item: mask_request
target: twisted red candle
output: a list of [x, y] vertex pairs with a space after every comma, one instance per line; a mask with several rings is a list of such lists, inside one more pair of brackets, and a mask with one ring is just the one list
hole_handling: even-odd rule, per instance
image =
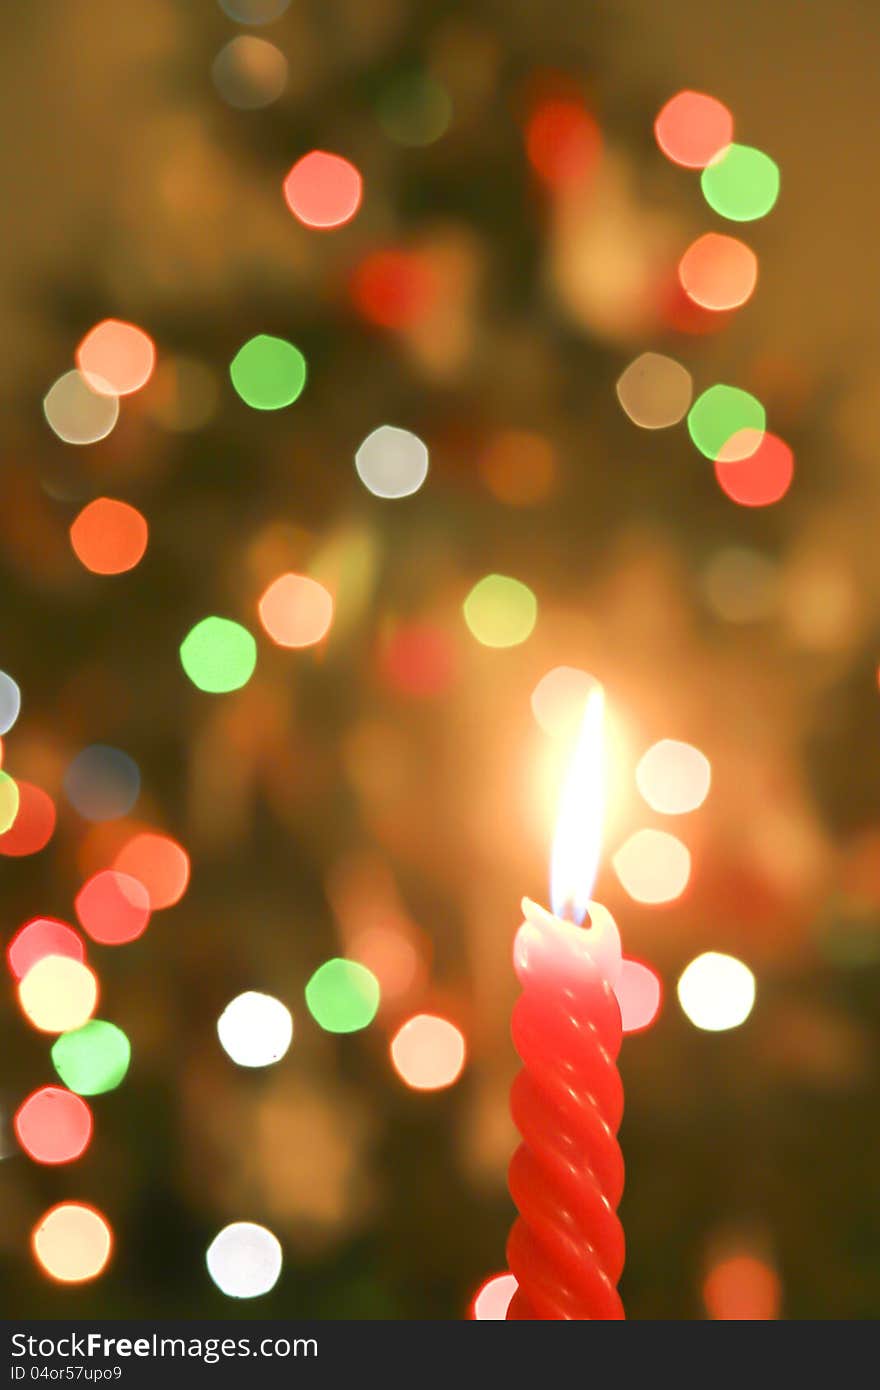
[[616, 1137], [623, 1110], [623, 1090], [616, 1062], [621, 1042], [621, 1018], [612, 983], [620, 960], [618, 940], [558, 919], [531, 904], [525, 904], [526, 918], [516, 937], [513, 960], [523, 991], [514, 1009], [512, 1030], [515, 1047], [524, 1064], [511, 1089], [511, 1112], [523, 1141], [515, 1153], [509, 1169], [509, 1188], [519, 1213], [509, 1237], [506, 1257], [519, 1285], [506, 1317], [510, 1320], [615, 1320], [626, 1316], [616, 1287], [624, 1262], [624, 1235], [616, 1210], [623, 1189], [624, 1163]]

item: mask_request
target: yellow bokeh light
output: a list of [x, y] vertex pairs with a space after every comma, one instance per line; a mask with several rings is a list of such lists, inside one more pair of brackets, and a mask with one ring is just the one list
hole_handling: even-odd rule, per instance
[[82, 1282], [96, 1277], [106, 1266], [112, 1248], [112, 1233], [106, 1219], [95, 1209], [80, 1203], [63, 1202], [50, 1209], [41, 1219], [32, 1234], [32, 1247], [36, 1260], [46, 1274], [59, 1282], [72, 1283]]
[[21, 1008], [31, 1024], [41, 1032], [60, 1033], [79, 1028], [91, 1018], [98, 1001], [98, 984], [94, 973], [81, 961], [66, 956], [48, 955], [36, 962], [21, 980], [18, 989]]
[[754, 975], [750, 969], [735, 957], [717, 952], [707, 952], [694, 959], [683, 972], [678, 982], [677, 991], [680, 1004], [688, 1019], [697, 1027], [705, 1031], [723, 1031], [740, 1026], [749, 1016], [754, 1005], [756, 988]]
[[690, 744], [676, 740], [664, 739], [653, 745], [643, 756], [635, 770], [638, 788], [648, 805], [658, 812], [671, 815], [682, 814], [695, 810], [704, 802], [709, 791], [711, 779], [711, 766], [704, 754]]
[[652, 829], [643, 829], [630, 836], [613, 856], [613, 867], [624, 889], [635, 902], [654, 905], [673, 901], [681, 895], [689, 881], [691, 869], [691, 856], [686, 846], [676, 837], [666, 832]]
[[532, 634], [537, 618], [537, 601], [531, 589], [517, 579], [497, 574], [489, 574], [475, 584], [464, 601], [463, 610], [465, 621], [472, 635], [483, 645], [495, 648], [503, 648], [517, 645], [523, 642]]

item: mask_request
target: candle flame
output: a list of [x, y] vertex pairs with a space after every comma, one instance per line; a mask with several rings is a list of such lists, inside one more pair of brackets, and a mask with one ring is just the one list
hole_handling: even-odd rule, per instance
[[562, 792], [552, 851], [551, 868], [551, 904], [555, 915], [581, 924], [587, 912], [598, 867], [605, 796], [605, 755], [603, 734], [604, 712], [604, 695], [600, 686], [588, 696], [578, 739]]

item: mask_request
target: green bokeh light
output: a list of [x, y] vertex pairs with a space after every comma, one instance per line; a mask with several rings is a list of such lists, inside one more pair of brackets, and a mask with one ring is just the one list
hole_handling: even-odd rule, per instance
[[445, 87], [429, 74], [412, 72], [400, 76], [382, 93], [377, 106], [378, 119], [388, 137], [403, 146], [421, 147], [431, 145], [447, 131], [452, 115], [452, 105]]
[[707, 203], [717, 212], [730, 220], [742, 222], [758, 219], [771, 211], [777, 201], [780, 185], [780, 169], [769, 156], [756, 148], [733, 143], [718, 160], [706, 166], [701, 174], [701, 187]]
[[226, 693], [243, 687], [253, 674], [256, 665], [257, 651], [255, 639], [247, 629], [234, 621], [211, 615], [202, 620], [192, 628], [180, 645], [180, 659], [187, 676], [200, 690], [210, 693]]
[[723, 448], [733, 436], [744, 430], [755, 431], [755, 446], [766, 428], [766, 413], [761, 403], [749, 393], [739, 388], [718, 384], [703, 392], [693, 404], [687, 418], [689, 432], [696, 447], [708, 458], [716, 460]]
[[463, 610], [465, 621], [473, 636], [483, 645], [499, 648], [514, 646], [526, 640], [533, 631], [537, 618], [537, 600], [531, 589], [516, 579], [497, 574], [490, 574], [476, 583], [464, 601]]
[[350, 960], [335, 958], [326, 962], [313, 974], [306, 987], [305, 994], [307, 1006], [318, 1024], [327, 1031], [335, 1033], [347, 1033], [363, 1029], [371, 1023], [377, 1012], [380, 1000], [380, 989], [376, 977], [365, 966]]
[[0, 771], [0, 833], [6, 832], [13, 825], [18, 813], [20, 802], [20, 793], [16, 782], [5, 771]]
[[112, 1090], [122, 1082], [129, 1067], [131, 1051], [129, 1041], [124, 1032], [112, 1023], [98, 1019], [93, 1019], [81, 1027], [62, 1034], [57, 1038], [51, 1049], [52, 1062], [60, 1079], [70, 1090], [82, 1095], [96, 1095]]
[[234, 388], [245, 403], [257, 410], [276, 410], [291, 404], [299, 397], [305, 385], [307, 372], [305, 357], [293, 344], [271, 335], [261, 334], [250, 339], [242, 346], [230, 364], [230, 375]]

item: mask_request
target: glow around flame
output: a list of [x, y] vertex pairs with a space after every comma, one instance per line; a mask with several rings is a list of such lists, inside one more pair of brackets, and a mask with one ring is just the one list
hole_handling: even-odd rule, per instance
[[598, 867], [605, 797], [604, 693], [598, 686], [588, 697], [576, 748], [563, 788], [552, 851], [551, 866], [551, 901], [553, 912], [559, 917], [581, 924], [587, 912]]

